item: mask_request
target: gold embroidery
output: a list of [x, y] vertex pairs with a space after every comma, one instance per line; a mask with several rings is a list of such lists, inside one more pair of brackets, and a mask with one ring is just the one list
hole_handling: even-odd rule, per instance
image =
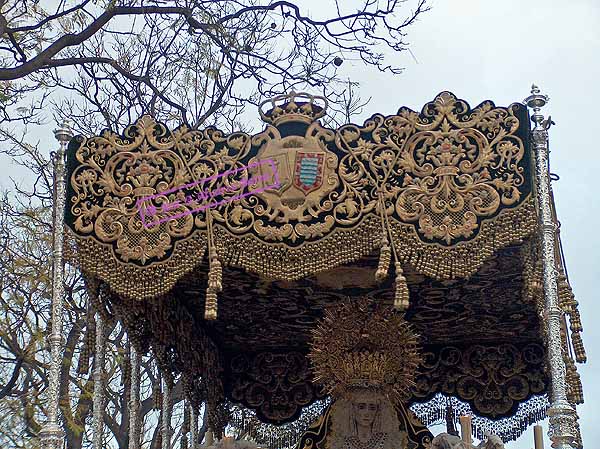
[[[220, 261], [274, 278], [293, 280], [359, 259], [381, 247], [381, 203], [390, 221], [391, 238], [401, 263], [411, 263], [420, 273], [437, 278], [465, 277], [475, 272], [487, 257], [506, 245], [517, 243], [528, 237], [536, 225], [526, 177], [527, 164], [515, 105], [503, 109], [486, 102], [474, 109], [445, 91], [419, 113], [403, 108], [393, 116], [375, 115], [362, 126], [345, 125], [337, 130], [324, 129], [316, 119], [324, 112], [310, 95], [292, 105], [275, 105], [263, 115], [272, 125], [253, 137], [241, 132], [228, 135], [212, 128], [199, 131], [181, 127], [172, 132], [146, 115], [126, 129], [122, 137], [110, 132], [87, 139], [81, 138], [71, 151], [68, 222], [78, 238], [80, 264], [92, 273], [109, 273], [116, 269], [123, 273], [102, 276], [114, 290], [139, 299], [168, 291], [182, 274], [189, 272], [206, 252], [199, 246], [206, 242], [206, 213], [213, 217], [215, 246]], [[273, 158], [281, 175], [280, 187], [266, 190], [223, 205], [146, 228], [141, 221], [136, 201], [154, 194], [159, 217], [165, 217], [159, 206], [182, 198], [187, 191], [164, 193], [175, 187], [238, 168], [240, 178], [255, 175], [245, 168], [249, 162]], [[145, 270], [151, 274], [147, 282], [134, 284], [127, 278]], [[212, 181], [212, 189], [233, 183], [226, 175]], [[223, 194], [230, 197], [259, 186], [241, 186]], [[175, 212], [190, 212], [195, 205], [181, 201]], [[278, 127], [297, 126], [298, 132], [282, 136]], [[181, 261], [174, 274], [165, 274], [175, 258]], [[158, 272], [166, 277], [157, 283]], [[188, 247], [187, 263], [183, 250]]]

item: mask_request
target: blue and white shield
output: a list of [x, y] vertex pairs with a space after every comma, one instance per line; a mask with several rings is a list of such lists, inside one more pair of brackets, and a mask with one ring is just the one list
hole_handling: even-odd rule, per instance
[[312, 153], [298, 151], [296, 155], [294, 177], [293, 185], [306, 193], [318, 189], [323, 184], [324, 153]]

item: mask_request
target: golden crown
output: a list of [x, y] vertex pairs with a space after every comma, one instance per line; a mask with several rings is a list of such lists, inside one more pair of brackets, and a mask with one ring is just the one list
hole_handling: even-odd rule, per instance
[[410, 397], [410, 390], [414, 383], [416, 372], [421, 362], [418, 339], [411, 327], [400, 314], [395, 313], [391, 307], [376, 303], [367, 298], [357, 300], [347, 301], [325, 311], [325, 315], [313, 333], [313, 340], [309, 357], [311, 361], [316, 382], [322, 384], [329, 394], [339, 397], [356, 388], [378, 389], [394, 402], [402, 401]]
[[[326, 97], [312, 95], [304, 92], [298, 93], [292, 91], [288, 94], [278, 95], [259, 104], [259, 112], [262, 120], [275, 126], [288, 122], [295, 121], [309, 124], [322, 117], [326, 114], [328, 103]], [[265, 111], [262, 106], [270, 104], [271, 108]], [[323, 102], [322, 106], [317, 104], [316, 101]]]
[[[384, 388], [386, 384], [386, 377], [389, 364], [388, 356], [380, 352], [372, 352], [362, 351], [364, 352], [350, 353], [341, 362], [339, 373], [339, 380], [344, 383], [350, 388]], [[388, 384], [391, 379], [387, 378]]]

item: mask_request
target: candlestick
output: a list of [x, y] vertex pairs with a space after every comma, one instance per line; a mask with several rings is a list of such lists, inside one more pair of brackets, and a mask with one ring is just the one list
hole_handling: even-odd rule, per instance
[[471, 417], [469, 416], [460, 416], [461, 433], [461, 437], [463, 441], [467, 444], [468, 447], [471, 447], [472, 442], [471, 431]]
[[534, 435], [535, 449], [544, 449], [543, 436], [543, 430], [541, 425], [535, 425], [534, 428]]
[[214, 441], [214, 436], [212, 430], [209, 428], [206, 433], [206, 440], [205, 444], [207, 447], [213, 445]]

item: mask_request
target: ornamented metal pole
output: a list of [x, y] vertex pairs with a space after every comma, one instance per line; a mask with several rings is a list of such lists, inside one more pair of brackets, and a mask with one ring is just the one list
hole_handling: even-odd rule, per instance
[[199, 443], [198, 440], [198, 416], [194, 405], [191, 402], [189, 406], [190, 407], [191, 423], [190, 429], [191, 435], [191, 449], [197, 449]]
[[555, 257], [556, 251], [556, 239], [557, 225], [553, 219], [550, 189], [548, 131], [550, 124], [550, 119], [544, 121], [544, 117], [539, 111], [549, 100], [548, 96], [540, 94], [539, 88], [533, 84], [530, 96], [525, 99], [526, 104], [533, 109], [532, 121], [536, 124], [531, 134], [531, 139], [535, 155], [535, 174], [537, 205], [541, 236], [545, 309], [547, 321], [548, 347], [548, 358], [550, 369], [551, 390], [549, 414], [549, 435], [555, 449], [571, 449], [574, 438], [574, 428], [576, 417], [575, 411], [567, 400], [566, 387], [566, 370], [562, 354], [561, 325], [562, 311], [559, 306], [558, 295], [558, 275]]
[[129, 449], [139, 449], [140, 432], [139, 423], [140, 425], [139, 412], [140, 388], [140, 356], [133, 343], [130, 348], [131, 380], [129, 406]]
[[40, 432], [41, 448], [46, 449], [62, 449], [64, 442], [64, 433], [59, 422], [59, 386], [64, 344], [64, 338], [62, 334], [62, 323], [64, 287], [64, 270], [63, 263], [64, 211], [66, 198], [65, 165], [65, 157], [66, 147], [73, 135], [67, 123], [65, 121], [54, 133], [60, 147], [53, 157], [53, 163], [55, 190], [53, 201], [53, 246], [52, 267], [53, 271], [52, 284], [52, 301], [51, 310], [52, 328], [48, 341], [51, 353], [51, 365], [48, 377], [49, 381], [48, 390], [48, 409], [47, 420]]
[[93, 414], [93, 449], [103, 449], [103, 433], [104, 425], [103, 421], [104, 411], [104, 379], [105, 339], [104, 320], [99, 312], [96, 317], [96, 331], [95, 354], [94, 369]]
[[162, 449], [171, 449], [171, 425], [172, 403], [172, 384], [168, 376], [163, 376], [164, 387], [163, 391], [162, 406], [162, 414], [163, 412], [162, 421]]

